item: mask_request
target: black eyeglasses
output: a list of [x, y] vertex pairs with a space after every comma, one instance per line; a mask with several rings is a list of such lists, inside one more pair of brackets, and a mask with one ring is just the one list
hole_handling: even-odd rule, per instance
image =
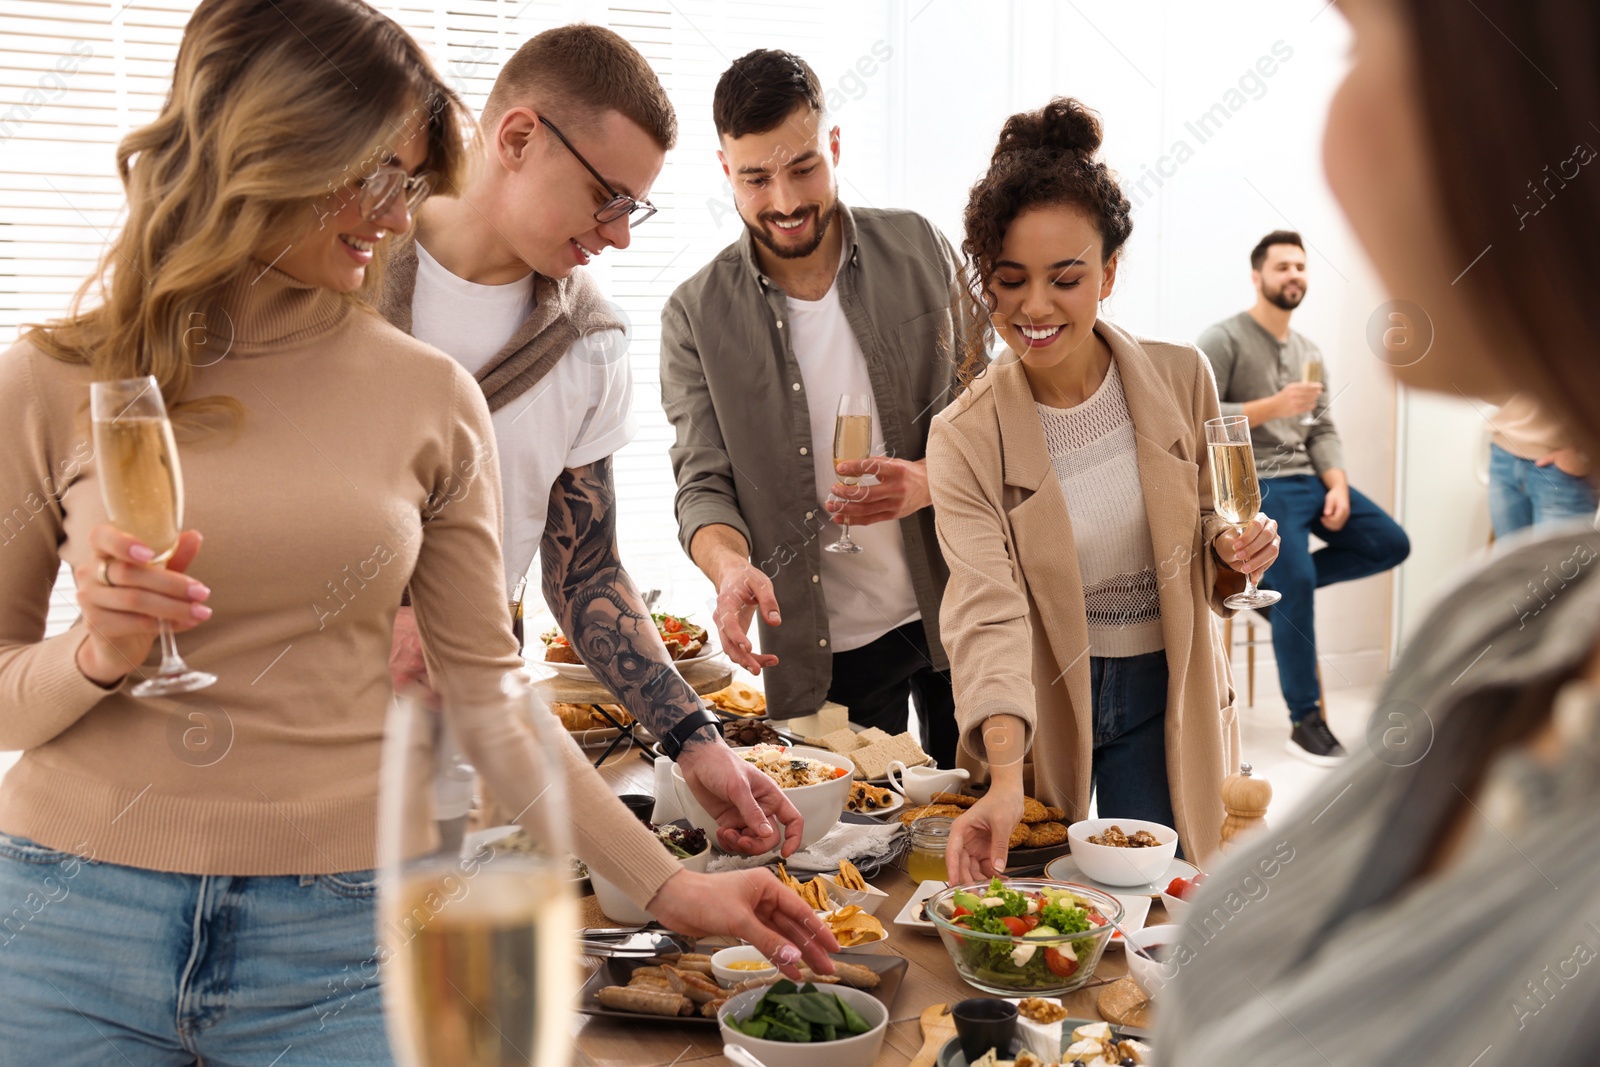
[[590, 173], [611, 198], [593, 213], [598, 223], [608, 223], [629, 215], [629, 227], [638, 226], [657, 213], [658, 209], [647, 200], [642, 201], [616, 191], [584, 157], [548, 118], [540, 116], [541, 121]]

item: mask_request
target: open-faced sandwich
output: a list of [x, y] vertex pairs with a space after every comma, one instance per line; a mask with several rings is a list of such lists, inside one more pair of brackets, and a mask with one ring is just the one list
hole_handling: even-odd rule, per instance
[[662, 613], [653, 613], [652, 617], [669, 652], [674, 660], [691, 658], [700, 654], [704, 647], [706, 630], [683, 617]]
[[539, 635], [545, 648], [545, 661], [550, 662], [581, 665], [582, 661], [565, 635], [557, 628]]
[[[673, 661], [690, 658], [699, 655], [704, 648], [706, 633], [705, 629], [680, 616], [654, 612], [651, 617]], [[553, 629], [540, 635], [545, 648], [545, 661], [568, 664], [583, 663], [567, 637], [560, 629]]]

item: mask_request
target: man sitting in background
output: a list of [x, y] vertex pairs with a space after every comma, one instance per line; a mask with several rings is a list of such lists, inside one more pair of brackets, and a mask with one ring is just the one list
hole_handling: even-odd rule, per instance
[[[1350, 486], [1343, 465], [1341, 442], [1329, 412], [1326, 365], [1316, 344], [1290, 328], [1290, 318], [1307, 293], [1307, 261], [1300, 234], [1282, 230], [1267, 234], [1251, 252], [1251, 279], [1257, 295], [1254, 306], [1205, 330], [1197, 341], [1214, 368], [1222, 415], [1243, 415], [1249, 420], [1264, 512], [1278, 523], [1281, 553], [1260, 584], [1281, 592], [1283, 599], [1268, 611], [1279, 678], [1293, 729], [1286, 745], [1288, 753], [1322, 767], [1337, 764], [1348, 755], [1327, 724], [1317, 668], [1314, 598], [1316, 588], [1377, 574], [1398, 565], [1409, 553], [1409, 538], [1387, 513]], [[1311, 553], [1308, 536], [1314, 533], [1326, 546]]]

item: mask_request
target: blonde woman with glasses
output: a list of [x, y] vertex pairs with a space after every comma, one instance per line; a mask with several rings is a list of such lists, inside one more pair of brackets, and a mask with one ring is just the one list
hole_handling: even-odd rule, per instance
[[[519, 660], [503, 593], [498, 479], [489, 414], [478, 386], [452, 359], [390, 327], [355, 295], [376, 288], [375, 256], [429, 191], [462, 185], [474, 122], [401, 28], [358, 0], [203, 0], [187, 26], [161, 116], [123, 140], [117, 158], [129, 215], [81, 303], [66, 319], [33, 329], [0, 357], [0, 501], [9, 516], [0, 558], [0, 749], [23, 750], [0, 790], [0, 1060], [27, 1064], [386, 1064], [374, 922], [375, 799], [394, 615], [408, 587], [441, 686], [465, 701], [492, 696]], [[169, 559], [111, 525], [101, 502], [101, 468], [87, 443], [90, 382], [152, 375], [171, 413], [182, 458], [188, 523]], [[571, 750], [568, 760], [580, 855], [623, 886], [660, 885], [669, 858]], [[717, 924], [789, 962], [830, 942], [813, 915], [768, 877], [724, 885]], [[154, 666], [153, 639], [163, 620], [180, 633], [184, 658], [218, 680], [197, 693], [139, 700], [127, 690]], [[43, 639], [50, 589], [62, 561], [73, 567], [83, 619], [63, 634]], [[672, 870], [681, 897], [711, 898], [702, 877]]]

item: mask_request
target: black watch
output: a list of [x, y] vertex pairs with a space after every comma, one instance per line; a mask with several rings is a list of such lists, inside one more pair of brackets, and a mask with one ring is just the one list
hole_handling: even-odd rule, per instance
[[701, 708], [688, 715], [666, 733], [661, 742], [662, 751], [673, 761], [677, 761], [684, 745], [695, 733], [704, 727], [710, 726], [720, 734], [722, 724], [720, 719], [708, 710]]

